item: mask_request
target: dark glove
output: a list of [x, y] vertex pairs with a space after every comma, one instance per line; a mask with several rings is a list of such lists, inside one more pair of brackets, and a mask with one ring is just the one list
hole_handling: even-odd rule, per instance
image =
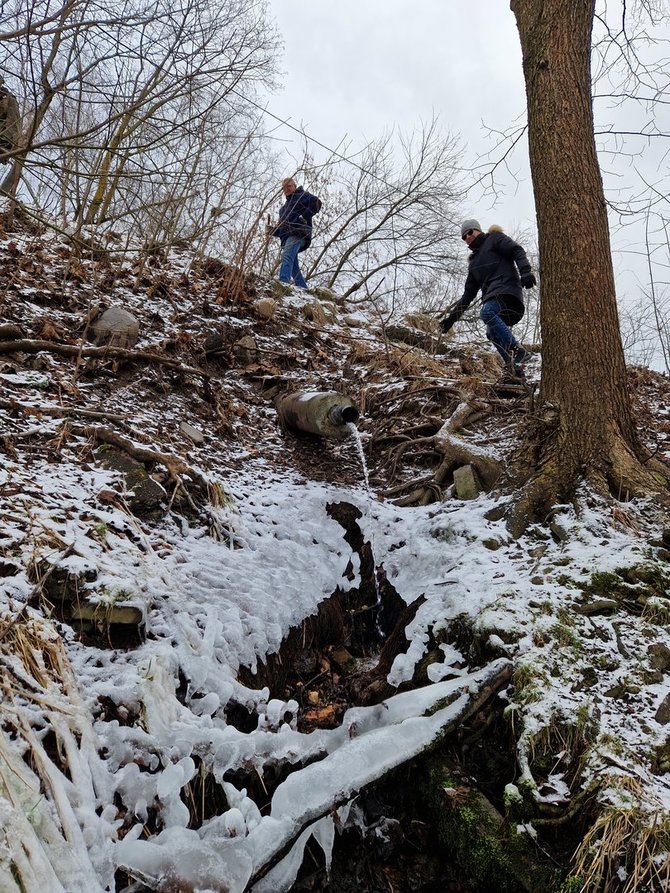
[[531, 272], [529, 272], [521, 275], [521, 283], [524, 288], [529, 289], [535, 287], [537, 283], [536, 276]]
[[448, 333], [453, 326], [456, 321], [451, 317], [447, 317], [439, 321], [439, 325], [441, 330], [444, 334]]

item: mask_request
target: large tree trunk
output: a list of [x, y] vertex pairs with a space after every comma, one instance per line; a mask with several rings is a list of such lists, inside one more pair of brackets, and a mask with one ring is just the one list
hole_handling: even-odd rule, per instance
[[519, 31], [527, 93], [530, 160], [537, 212], [542, 284], [541, 319], [543, 346], [540, 425], [536, 431], [536, 460], [539, 472], [522, 499], [522, 514], [570, 494], [582, 477], [620, 497], [658, 487], [658, 477], [642, 464], [644, 455], [636, 433], [626, 383], [626, 372], [617, 310], [606, 205], [594, 138], [590, 61], [594, 0], [511, 0]]

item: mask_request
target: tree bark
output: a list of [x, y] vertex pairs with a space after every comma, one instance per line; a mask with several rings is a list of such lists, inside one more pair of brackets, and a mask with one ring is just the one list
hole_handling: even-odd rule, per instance
[[540, 472], [525, 492], [517, 518], [542, 504], [570, 495], [582, 478], [619, 498], [659, 488], [658, 470], [643, 466], [644, 452], [637, 436], [627, 389], [625, 363], [619, 325], [606, 205], [594, 134], [590, 61], [594, 0], [511, 0], [520, 36], [527, 97], [530, 160], [537, 212], [542, 281], [541, 323], [543, 340], [543, 365], [540, 395], [541, 413], [552, 418], [550, 425], [536, 427], [535, 465]]

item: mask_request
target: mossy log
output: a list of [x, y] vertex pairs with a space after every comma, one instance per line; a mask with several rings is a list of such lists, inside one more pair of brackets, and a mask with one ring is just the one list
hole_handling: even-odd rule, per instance
[[500, 893], [531, 893], [550, 888], [550, 876], [554, 871], [539, 863], [528, 837], [517, 833], [515, 824], [508, 822], [485, 796], [472, 785], [472, 780], [467, 778], [441, 753], [429, 755], [425, 772], [421, 774], [420, 786], [423, 800], [443, 850], [443, 855], [456, 865], [473, 890], [494, 890]]

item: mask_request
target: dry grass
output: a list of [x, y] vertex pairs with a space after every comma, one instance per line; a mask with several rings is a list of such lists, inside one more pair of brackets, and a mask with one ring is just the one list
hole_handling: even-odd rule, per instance
[[384, 348], [373, 346], [360, 342], [354, 342], [349, 358], [351, 363], [363, 363], [372, 370], [390, 372], [394, 375], [407, 376], [423, 376], [444, 377], [449, 374], [449, 368], [443, 363], [421, 350], [414, 348], [402, 348], [389, 344]]
[[612, 782], [628, 805], [605, 808], [584, 838], [575, 856], [575, 868], [572, 874], [582, 880], [582, 893], [608, 893], [613, 890], [619, 893], [637, 893], [667, 890], [670, 883], [670, 817], [660, 803], [652, 809], [644, 798], [644, 789], [639, 780], [624, 776], [617, 776]]
[[46, 689], [55, 684], [60, 688], [68, 672], [69, 663], [63, 649], [62, 640], [48, 621], [34, 617], [27, 617], [22, 610], [18, 615], [5, 614], [0, 619], [0, 655], [13, 660], [4, 662], [3, 685], [8, 685], [8, 673], [13, 672], [8, 668], [13, 667], [15, 679], [19, 673], [23, 680], [32, 683], [35, 688]]

